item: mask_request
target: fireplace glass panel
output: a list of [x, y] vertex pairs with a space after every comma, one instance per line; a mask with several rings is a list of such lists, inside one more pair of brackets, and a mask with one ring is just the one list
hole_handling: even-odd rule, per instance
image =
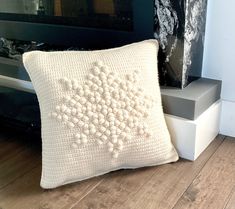
[[133, 31], [133, 17], [132, 0], [9, 0], [0, 0], [0, 19], [5, 20], [19, 21], [32, 22], [42, 23], [57, 24], [76, 26], [97, 28], [114, 29], [124, 31]]

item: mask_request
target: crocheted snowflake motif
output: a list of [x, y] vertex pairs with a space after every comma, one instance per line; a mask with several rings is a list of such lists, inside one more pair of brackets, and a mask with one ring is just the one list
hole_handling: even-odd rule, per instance
[[80, 86], [78, 80], [65, 78], [60, 79], [61, 84], [69, 91], [72, 91], [72, 96], [65, 96], [61, 104], [56, 106], [54, 111], [50, 113], [50, 116], [61, 122], [68, 128], [77, 130], [74, 136], [74, 140], [71, 144], [72, 149], [78, 149], [80, 144], [85, 144], [92, 140], [97, 142], [101, 146], [106, 146], [108, 152], [110, 152], [113, 158], [117, 158], [119, 154], [124, 148], [124, 144], [128, 141], [133, 139], [136, 134], [147, 138], [151, 136], [150, 132], [147, 125], [143, 120], [148, 117], [154, 101], [152, 97], [144, 94], [143, 89], [136, 86], [139, 76], [139, 72], [135, 70], [133, 74], [128, 74], [123, 80], [115, 73], [111, 71], [108, 66], [101, 61], [97, 61], [93, 66], [90, 73], [87, 76], [83, 84]]

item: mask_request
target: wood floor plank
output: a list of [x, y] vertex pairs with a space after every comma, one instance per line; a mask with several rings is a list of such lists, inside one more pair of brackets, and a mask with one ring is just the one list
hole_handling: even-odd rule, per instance
[[231, 192], [235, 185], [235, 140], [226, 139], [218, 149], [199, 174], [176, 204], [174, 209], [188, 208], [203, 209], [223, 209]]
[[0, 191], [0, 208], [3, 209], [67, 209], [71, 207], [80, 199], [88, 193], [102, 181], [102, 177], [95, 178], [85, 181], [61, 187], [56, 189], [50, 190], [43, 190], [40, 186], [41, 166], [38, 166], [18, 179], [13, 183], [9, 185]]
[[39, 150], [34, 148], [32, 143], [26, 143], [28, 142], [24, 140], [24, 135], [17, 135], [9, 134], [9, 138], [5, 136], [0, 138], [0, 190], [16, 179], [18, 178], [25, 173], [26, 173], [41, 163], [41, 159]]
[[223, 141], [224, 136], [218, 136], [217, 138], [199, 158], [197, 161], [193, 162], [182, 160], [176, 163], [146, 169], [141, 169], [134, 171], [120, 171], [115, 173], [107, 178], [90, 193], [75, 205], [71, 209], [128, 209], [159, 208], [165, 208], [163, 209], [172, 208], [183, 193], [202, 168], [217, 149]]
[[35, 150], [35, 144], [29, 142], [23, 141], [22, 136], [12, 136], [14, 139], [7, 139], [2, 137], [0, 140], [0, 156], [3, 155], [0, 159], [0, 209], [52, 209], [67, 209], [72, 206], [80, 199], [92, 190], [95, 186], [101, 182], [103, 177], [95, 178], [79, 183], [66, 186], [52, 190], [44, 190], [40, 187], [41, 167], [41, 159], [40, 148]]
[[154, 173], [156, 168], [144, 168], [136, 170], [120, 170], [108, 175], [108, 177], [104, 179], [102, 183], [98, 186], [90, 193], [70, 209], [78, 208], [87, 209], [111, 209], [115, 204], [118, 208], [122, 208], [123, 204], [130, 198], [130, 195], [139, 190], [143, 187], [145, 183]]
[[40, 155], [33, 153], [33, 150], [27, 149], [26, 148], [20, 151], [10, 158], [9, 158], [0, 164], [0, 190], [15, 180], [24, 174], [28, 172], [37, 166], [41, 164], [41, 159]]
[[235, 209], [235, 187], [234, 187], [229, 198], [228, 202], [225, 207], [224, 209]]

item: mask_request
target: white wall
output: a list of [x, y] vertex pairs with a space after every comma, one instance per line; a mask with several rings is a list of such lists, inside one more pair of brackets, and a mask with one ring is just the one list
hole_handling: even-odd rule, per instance
[[235, 0], [208, 0], [208, 5], [207, 24], [205, 42], [204, 60], [203, 67], [203, 77], [207, 77], [222, 80], [222, 98], [223, 102], [221, 120], [220, 132], [223, 134], [235, 137], [235, 15], [234, 11], [235, 7]]

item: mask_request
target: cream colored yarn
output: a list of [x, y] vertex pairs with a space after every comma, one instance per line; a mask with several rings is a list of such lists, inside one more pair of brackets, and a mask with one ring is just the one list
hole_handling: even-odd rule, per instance
[[164, 118], [161, 103], [160, 91], [158, 82], [157, 61], [158, 44], [154, 39], [132, 44], [123, 47], [106, 50], [92, 51], [41, 52], [37, 51], [30, 52], [23, 55], [24, 64], [29, 74], [38, 97], [41, 112], [42, 130], [43, 152], [41, 187], [46, 188], [53, 188], [65, 184], [89, 178], [122, 168], [133, 168], [156, 165], [176, 161], [178, 156], [171, 142]]

